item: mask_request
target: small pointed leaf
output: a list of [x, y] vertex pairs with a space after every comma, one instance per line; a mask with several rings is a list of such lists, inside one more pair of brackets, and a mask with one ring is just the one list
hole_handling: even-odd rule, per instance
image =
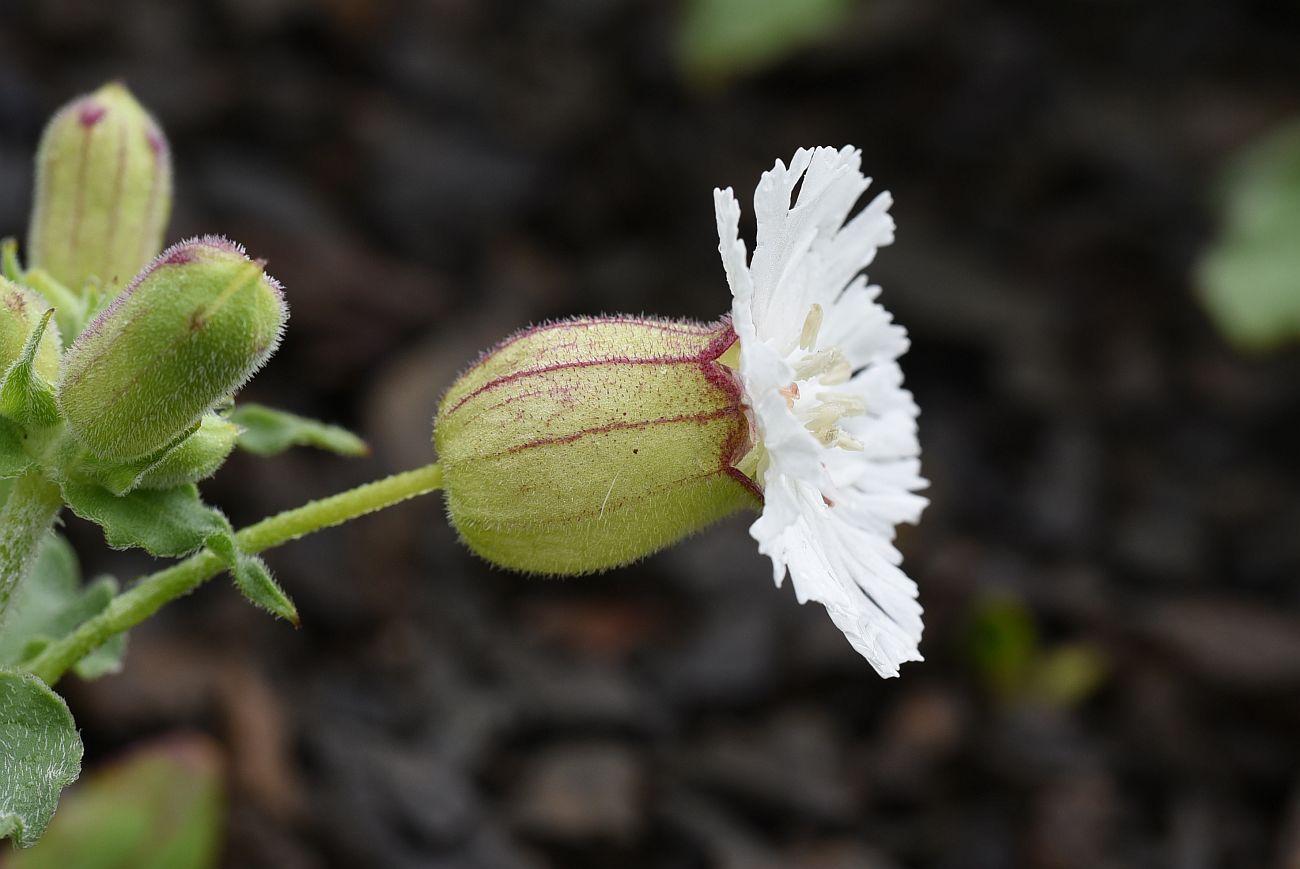
[[0, 670], [0, 834], [14, 839], [20, 847], [28, 847], [39, 839], [55, 810], [60, 792], [79, 776], [83, 747], [65, 702], [36, 676]]
[[261, 559], [254, 556], [240, 556], [232, 569], [232, 575], [236, 586], [251, 603], [296, 626], [300, 625], [300, 617], [292, 601], [273, 578], [267, 566]]
[[365, 441], [343, 428], [256, 404], [242, 404], [230, 415], [229, 420], [245, 429], [238, 439], [238, 446], [257, 455], [268, 456], [282, 452], [293, 446], [309, 446], [347, 456], [364, 456], [370, 451]]
[[26, 426], [43, 427], [52, 425], [58, 421], [59, 417], [52, 387], [36, 373], [35, 364], [42, 338], [54, 313], [54, 309], [47, 309], [29, 336], [21, 354], [8, 369], [0, 386], [0, 413]]
[[121, 549], [139, 546], [154, 555], [167, 557], [185, 555], [203, 546], [209, 537], [229, 530], [229, 523], [219, 512], [203, 504], [194, 484], [162, 490], [137, 490], [123, 496], [116, 496], [101, 486], [66, 481], [62, 487], [65, 500], [76, 515], [100, 525], [110, 546]]

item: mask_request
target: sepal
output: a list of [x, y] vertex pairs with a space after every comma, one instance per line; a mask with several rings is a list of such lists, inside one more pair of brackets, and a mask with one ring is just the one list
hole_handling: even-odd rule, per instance
[[[46, 309], [29, 334], [18, 356], [9, 366], [0, 385], [0, 413], [27, 428], [46, 428], [58, 422], [59, 416], [53, 388], [45, 378], [48, 368], [44, 363], [49, 339], [57, 347], [57, 330], [47, 332], [54, 310]], [[54, 361], [57, 367], [57, 350]]]

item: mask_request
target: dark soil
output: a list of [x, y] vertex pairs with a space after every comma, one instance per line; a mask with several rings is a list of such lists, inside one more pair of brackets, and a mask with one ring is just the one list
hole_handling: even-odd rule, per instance
[[[730, 301], [718, 261], [710, 190], [731, 184], [745, 203], [761, 171], [802, 144], [859, 144], [868, 172], [895, 195], [899, 235], [871, 273], [914, 342], [904, 366], [919, 403], [931, 508], [900, 540], [927, 611], [926, 661], [884, 682], [855, 654], [820, 610], [775, 587], [740, 518], [629, 569], [578, 581], [541, 581], [492, 570], [459, 547], [433, 497], [275, 551], [268, 559], [304, 614], [301, 631], [271, 621], [217, 581], [134, 633], [125, 674], [67, 689], [93, 765], [138, 742], [183, 728], [212, 733], [228, 752], [231, 794], [225, 865], [241, 867], [732, 867], [1297, 869], [1300, 854], [1300, 353], [1247, 358], [1225, 345], [1195, 301], [1190, 274], [1214, 228], [1213, 179], [1232, 151], [1300, 110], [1300, 9], [1293, 2], [1015, 3], [872, 0], [826, 44], [721, 90], [686, 87], [674, 67], [672, 5], [649, 0], [213, 1], [6, 0], [0, 7], [0, 230], [21, 233], [30, 199], [30, 155], [45, 116], [70, 96], [122, 76], [167, 127], [179, 166], [173, 238], [216, 231], [244, 242], [286, 285], [294, 314], [286, 344], [246, 396], [355, 426], [376, 448], [361, 462], [301, 451], [275, 461], [237, 456], [204, 490], [239, 523], [431, 458], [430, 421], [439, 394], [477, 351], [524, 323], [609, 310], [715, 319]], [[1023, 600], [1047, 644], [1082, 643], [1106, 662], [1097, 690], [1068, 704], [994, 693], [970, 637], [984, 600]], [[132, 577], [150, 568], [142, 558], [104, 552], [96, 529], [68, 523], [88, 566]]]

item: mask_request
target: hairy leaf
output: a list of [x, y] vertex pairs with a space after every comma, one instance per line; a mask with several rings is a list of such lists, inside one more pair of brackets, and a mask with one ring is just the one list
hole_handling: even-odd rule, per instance
[[252, 556], [241, 556], [231, 570], [236, 585], [250, 602], [278, 617], [286, 620], [296, 626], [300, 624], [300, 617], [292, 601], [274, 579], [265, 563], [259, 558]]
[[36, 676], [0, 670], [0, 834], [13, 838], [20, 847], [28, 847], [39, 839], [55, 810], [62, 789], [77, 779], [83, 748], [71, 715], [64, 701]]
[[212, 536], [230, 532], [229, 523], [219, 512], [203, 504], [193, 484], [162, 490], [137, 490], [119, 497], [100, 486], [65, 481], [62, 488], [66, 502], [76, 515], [100, 525], [110, 546], [121, 549], [139, 547], [156, 556], [181, 556], [200, 548]]
[[370, 450], [362, 439], [340, 427], [323, 423], [293, 414], [256, 404], [242, 404], [229, 416], [229, 420], [245, 429], [238, 439], [238, 445], [244, 450], [263, 456], [274, 455], [294, 446], [309, 446], [348, 456], [363, 456]]
[[206, 544], [216, 554], [225, 561], [229, 568], [236, 586], [251, 603], [296, 626], [301, 622], [295, 606], [287, 595], [276, 582], [262, 559], [240, 552], [233, 534], [213, 536]]

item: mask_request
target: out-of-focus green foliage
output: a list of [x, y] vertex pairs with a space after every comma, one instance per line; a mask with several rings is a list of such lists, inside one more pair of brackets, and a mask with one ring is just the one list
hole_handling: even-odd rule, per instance
[[772, 65], [790, 54], [828, 34], [843, 22], [857, 4], [857, 0], [684, 0], [678, 32], [678, 57], [684, 76], [698, 83], [716, 84]]
[[975, 667], [990, 693], [1006, 703], [1035, 703], [1067, 709], [1084, 701], [1100, 687], [1106, 675], [1105, 661], [1097, 650], [1086, 644], [1065, 644], [1044, 648], [1031, 612], [1016, 598], [998, 594], [977, 603], [972, 618], [969, 639], [970, 654]]
[[990, 690], [1001, 697], [1011, 697], [1021, 690], [1038, 649], [1038, 637], [1036, 628], [1026, 608], [1019, 601], [1009, 597], [998, 596], [985, 599], [977, 606], [971, 626], [970, 645], [975, 664]]
[[37, 846], [14, 854], [2, 864], [5, 869], [206, 869], [218, 863], [224, 804], [219, 750], [205, 737], [187, 737], [146, 749], [112, 766], [97, 770], [65, 795], [58, 814]]
[[[30, 575], [20, 588], [13, 603], [13, 608], [0, 635], [0, 666], [16, 666], [31, 658], [49, 643], [61, 639], [83, 622], [101, 612], [119, 589], [112, 577], [100, 577], [83, 586], [76, 556], [69, 544], [59, 535], [50, 535], [44, 542]], [[76, 672], [84, 678], [95, 678], [120, 670], [126, 635], [119, 635], [78, 663]]]
[[1239, 347], [1256, 350], [1269, 349], [1300, 338], [1300, 121], [1275, 132], [1246, 150], [1225, 172], [1221, 231], [1201, 262], [1198, 275], [1200, 296], [1214, 320], [1227, 337]]

